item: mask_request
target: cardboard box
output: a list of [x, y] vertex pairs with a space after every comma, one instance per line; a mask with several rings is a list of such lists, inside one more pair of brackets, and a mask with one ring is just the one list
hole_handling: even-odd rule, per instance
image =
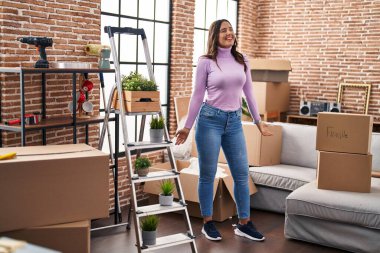
[[[218, 166], [224, 168], [227, 175], [220, 178], [215, 178], [214, 185], [213, 221], [223, 221], [235, 215], [236, 215], [236, 208], [234, 200], [233, 185], [233, 180], [227, 165], [223, 164], [218, 164]], [[198, 183], [199, 175], [185, 172], [181, 172], [180, 179], [184, 195], [188, 208], [189, 215], [196, 217], [201, 217], [199, 208], [198, 189]], [[154, 194], [160, 194], [160, 181], [151, 181], [145, 183], [144, 192]], [[149, 169], [152, 171], [170, 169], [170, 163], [164, 163], [160, 164], [156, 164]], [[189, 167], [190, 163], [189, 161], [181, 161], [177, 160], [176, 163], [178, 171], [182, 170]], [[254, 194], [257, 191], [250, 177], [249, 178], [250, 195]], [[174, 197], [178, 198], [177, 193], [174, 193]]]
[[[269, 129], [273, 134], [273, 136], [262, 136], [256, 125], [251, 122], [242, 122], [246, 142], [248, 162], [249, 166], [266, 166], [271, 165], [280, 164], [281, 153], [282, 143], [282, 127], [274, 125], [268, 125]], [[195, 140], [193, 140], [192, 144], [191, 157], [198, 157], [197, 150]], [[221, 148], [218, 160], [219, 163], [228, 163], [223, 152]]]
[[265, 82], [288, 82], [289, 71], [292, 71], [290, 61], [286, 60], [279, 60], [257, 59], [251, 59], [249, 60], [251, 71], [252, 81]]
[[341, 152], [363, 154], [370, 154], [373, 122], [373, 117], [370, 115], [355, 114], [339, 113], [322, 112], [318, 113], [316, 149], [323, 151]]
[[318, 189], [358, 192], [369, 193], [371, 188], [372, 155], [352, 154], [346, 153], [330, 152], [318, 151], [318, 161], [317, 184]]
[[30, 228], [22, 230], [7, 232], [0, 234], [0, 236], [4, 236], [34, 244], [65, 253], [90, 253], [90, 221], [81, 221], [79, 222], [47, 226]]
[[17, 158], [10, 160], [0, 161], [0, 232], [56, 224], [107, 217], [109, 216], [109, 155], [84, 144], [73, 144], [69, 145], [56, 145], [6, 148], [0, 149], [0, 154], [11, 152], [17, 152]]
[[259, 113], [263, 115], [267, 112], [288, 112], [289, 108], [290, 86], [288, 82], [275, 83], [271, 82], [253, 82], [254, 95], [258, 105]]

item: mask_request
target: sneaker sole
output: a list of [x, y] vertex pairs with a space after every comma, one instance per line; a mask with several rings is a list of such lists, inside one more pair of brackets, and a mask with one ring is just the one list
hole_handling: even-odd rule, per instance
[[213, 241], [219, 241], [223, 239], [220, 237], [215, 238], [208, 236], [203, 227], [201, 233], [204, 234], [207, 239]]
[[234, 228], [234, 233], [239, 236], [247, 238], [254, 241], [264, 241], [265, 239], [265, 237], [261, 238], [261, 239], [250, 236], [244, 233], [237, 228], [235, 230]]

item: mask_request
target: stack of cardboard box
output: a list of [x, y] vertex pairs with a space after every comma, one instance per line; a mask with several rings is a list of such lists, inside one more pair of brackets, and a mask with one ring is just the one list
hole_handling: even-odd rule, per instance
[[259, 109], [259, 113], [263, 116], [266, 121], [269, 118], [276, 118], [278, 119], [281, 112], [287, 112], [289, 107], [289, 101], [290, 87], [288, 80], [289, 71], [291, 71], [291, 66], [290, 61], [286, 60], [251, 59], [250, 60], [251, 75], [254, 87], [254, 93]]
[[60, 145], [6, 148], [0, 149], [1, 154], [12, 152], [17, 152], [17, 158], [0, 162], [0, 235], [29, 242], [65, 253], [90, 253], [90, 219], [109, 217], [109, 155], [84, 144], [71, 145]]
[[331, 113], [318, 113], [317, 137], [316, 148], [318, 151], [318, 162], [317, 183], [318, 189], [359, 192], [370, 192], [371, 184], [372, 156], [370, 152], [372, 132], [373, 120], [372, 116], [359, 114]]
[[[269, 137], [262, 136], [256, 126], [251, 122], [242, 122], [247, 146], [248, 161], [250, 165], [260, 166], [278, 164], [280, 163], [280, 159], [282, 140], [282, 128], [279, 126], [268, 126], [274, 135]], [[218, 167], [224, 169], [226, 174], [214, 179], [214, 184], [213, 220], [217, 221], [223, 221], [237, 214], [234, 199], [233, 184], [233, 180], [228, 167], [223, 151], [221, 149], [218, 161]], [[198, 193], [197, 188], [199, 175], [186, 172], [181, 172], [180, 177], [184, 194], [190, 216], [200, 217]], [[189, 103], [189, 97], [175, 98], [176, 115], [177, 119], [177, 126], [187, 115], [187, 111]], [[144, 187], [144, 192], [154, 194], [160, 194], [159, 182], [147, 182]], [[170, 169], [170, 163], [155, 164], [151, 170], [155, 170]], [[179, 171], [189, 167], [190, 161], [177, 161], [177, 168]], [[198, 156], [194, 139], [192, 139], [192, 145], [191, 156], [195, 158]], [[257, 191], [250, 176], [249, 178], [250, 195], [254, 194]]]

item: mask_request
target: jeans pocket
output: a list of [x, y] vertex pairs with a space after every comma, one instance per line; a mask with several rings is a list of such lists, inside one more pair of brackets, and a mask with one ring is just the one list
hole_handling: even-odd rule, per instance
[[211, 118], [215, 116], [216, 114], [217, 113], [213, 110], [207, 109], [204, 107], [203, 107], [200, 112], [200, 116], [208, 118]]

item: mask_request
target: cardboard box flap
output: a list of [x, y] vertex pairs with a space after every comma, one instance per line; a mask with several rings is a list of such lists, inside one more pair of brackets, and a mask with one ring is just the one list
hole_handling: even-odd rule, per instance
[[249, 61], [251, 70], [262, 70], [281, 71], [290, 71], [292, 70], [290, 61], [286, 60], [279, 60], [261, 59], [250, 59]]
[[174, 100], [177, 123], [178, 126], [181, 121], [181, 120], [185, 120], [187, 117], [190, 100], [190, 97], [175, 97]]
[[[234, 184], [232, 176], [230, 170], [227, 165], [218, 163], [218, 166], [221, 167], [225, 168], [225, 172], [230, 176], [227, 176], [222, 178], [223, 182], [228, 190], [229, 193], [233, 200], [236, 202], [234, 196]], [[257, 192], [257, 189], [254, 184], [249, 174], [249, 179], [248, 183], [249, 187], [249, 195], [251, 195]]]
[[57, 145], [39, 146], [17, 147], [0, 148], [0, 155], [16, 151], [17, 155], [15, 159], [5, 160], [0, 161], [0, 163], [5, 162], [9, 163], [14, 162], [20, 162], [40, 160], [62, 159], [69, 158], [82, 157], [86, 156], [87, 157], [104, 156], [105, 154], [103, 152], [85, 144], [70, 144], [66, 145]]

